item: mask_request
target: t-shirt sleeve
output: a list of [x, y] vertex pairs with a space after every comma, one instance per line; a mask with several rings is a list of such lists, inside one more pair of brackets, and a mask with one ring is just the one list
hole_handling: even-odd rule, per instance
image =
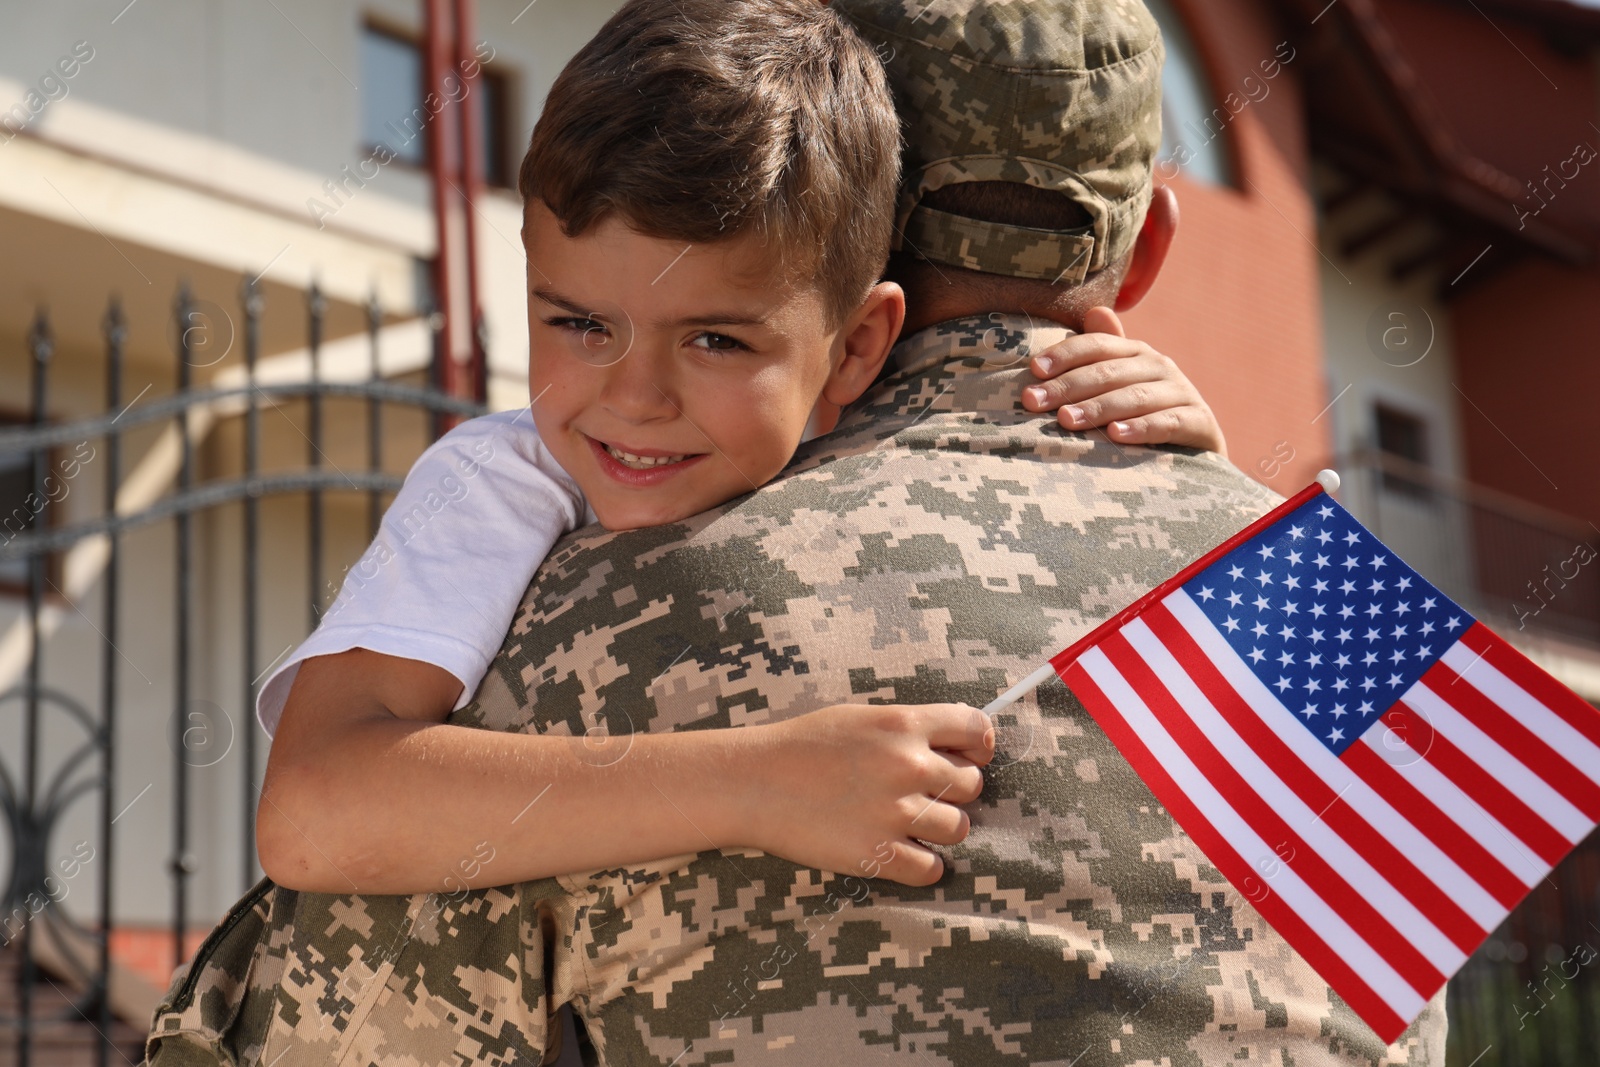
[[559, 537], [586, 521], [589, 511], [579, 488], [542, 445], [527, 408], [470, 419], [430, 446], [413, 466], [364, 555], [346, 573], [340, 592], [312, 635], [275, 669], [257, 695], [257, 717], [269, 736], [274, 733], [298, 668], [306, 659], [360, 648], [437, 665], [463, 683], [457, 709], [469, 702], [502, 641], [533, 574]]

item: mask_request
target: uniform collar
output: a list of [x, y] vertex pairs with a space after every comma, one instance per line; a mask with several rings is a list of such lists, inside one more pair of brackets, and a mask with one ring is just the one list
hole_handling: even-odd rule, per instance
[[1022, 314], [993, 312], [988, 314], [949, 320], [925, 328], [901, 340], [889, 356], [898, 376], [909, 376], [924, 372], [944, 363], [958, 362], [971, 371], [996, 371], [1024, 367], [1032, 354], [1043, 350], [1073, 334], [1054, 321]]

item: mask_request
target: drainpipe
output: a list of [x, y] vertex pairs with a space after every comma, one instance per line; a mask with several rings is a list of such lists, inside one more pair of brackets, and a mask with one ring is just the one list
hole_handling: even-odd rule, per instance
[[[479, 103], [470, 97], [479, 80], [464, 78], [459, 57], [472, 47], [467, 36], [473, 29], [472, 0], [423, 0], [425, 19], [424, 59], [425, 81], [424, 105], [433, 115], [428, 127], [429, 170], [436, 226], [437, 252], [433, 267], [433, 280], [438, 312], [444, 317], [436, 385], [449, 395], [469, 399], [478, 397], [480, 376], [476, 325], [478, 317], [474, 207], [476, 190], [470, 176], [475, 174], [481, 187], [481, 121], [477, 121]], [[456, 416], [442, 420], [445, 430], [461, 421]]]

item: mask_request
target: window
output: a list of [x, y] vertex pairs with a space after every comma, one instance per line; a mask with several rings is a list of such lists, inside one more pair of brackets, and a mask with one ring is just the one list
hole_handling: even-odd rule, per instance
[[[1384, 457], [1392, 457], [1418, 467], [1426, 466], [1428, 461], [1427, 438], [1427, 426], [1422, 418], [1379, 403], [1375, 408], [1375, 416], [1377, 447]], [[1425, 499], [1429, 494], [1429, 488], [1426, 484], [1387, 469], [1383, 471], [1382, 483], [1383, 489]]]
[[1160, 26], [1167, 51], [1162, 76], [1162, 142], [1158, 155], [1157, 176], [1165, 180], [1180, 172], [1192, 179], [1215, 185], [1232, 185], [1232, 170], [1227, 147], [1221, 136], [1233, 115], [1217, 104], [1192, 37], [1170, 0], [1147, 0], [1147, 6]]
[[[423, 107], [425, 74], [421, 41], [382, 27], [366, 25], [361, 38], [362, 141], [369, 150], [383, 144], [399, 160], [419, 167], [428, 165], [427, 111]], [[468, 102], [479, 109], [483, 132], [481, 164], [487, 185], [502, 187], [514, 185], [511, 145], [511, 80], [504, 72], [484, 67]]]

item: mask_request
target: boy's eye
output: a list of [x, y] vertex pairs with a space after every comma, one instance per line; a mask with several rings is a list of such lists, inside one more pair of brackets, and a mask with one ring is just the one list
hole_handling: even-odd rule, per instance
[[711, 332], [704, 332], [695, 337], [692, 344], [696, 347], [715, 352], [749, 351], [749, 346], [738, 340], [729, 336]]
[[606, 328], [601, 322], [590, 318], [564, 317], [558, 317], [545, 320], [546, 324], [553, 327], [572, 330], [581, 333], [588, 333], [596, 331], [604, 332]]

